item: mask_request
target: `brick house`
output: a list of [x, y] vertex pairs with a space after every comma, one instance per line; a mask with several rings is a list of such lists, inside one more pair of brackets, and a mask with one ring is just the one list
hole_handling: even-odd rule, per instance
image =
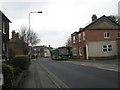
[[101, 17], [97, 19], [97, 17], [98, 16], [94, 15], [92, 17], [92, 23], [91, 23], [85, 27], [83, 28], [79, 28], [81, 29], [77, 32], [75, 32], [71, 34], [72, 42], [72, 49], [73, 57], [81, 58], [82, 59], [99, 58], [103, 58], [114, 57], [120, 55], [120, 25], [119, 25], [115, 22], [110, 19], [104, 15]]
[[16, 33], [14, 29], [12, 32], [12, 37], [9, 41], [9, 57], [14, 57], [16, 55], [23, 55], [28, 54], [27, 50], [28, 44], [26, 44], [23, 40], [19, 38], [19, 33]]
[[11, 23], [11, 22], [0, 10], [0, 60], [7, 59], [8, 57], [8, 49], [9, 35], [9, 23]]

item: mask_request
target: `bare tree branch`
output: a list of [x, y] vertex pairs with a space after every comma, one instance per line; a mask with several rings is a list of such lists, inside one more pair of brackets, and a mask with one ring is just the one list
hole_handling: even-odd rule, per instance
[[32, 45], [35, 45], [39, 43], [40, 41], [40, 40], [37, 35], [33, 30], [30, 30], [30, 33], [29, 31], [27, 27], [28, 26], [22, 25], [19, 30], [19, 34], [21, 39], [23, 39], [26, 43], [30, 43], [28, 42], [30, 41]]

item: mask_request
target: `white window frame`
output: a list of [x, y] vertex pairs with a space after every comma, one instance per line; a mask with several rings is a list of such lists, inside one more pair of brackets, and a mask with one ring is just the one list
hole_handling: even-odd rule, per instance
[[6, 34], [5, 29], [5, 22], [2, 23], [2, 28], [4, 29], [2, 29], [4, 34]]
[[108, 32], [104, 32], [104, 38], [110, 38], [110, 33]]
[[79, 33], [78, 36], [78, 41], [81, 42], [81, 33]]
[[83, 32], [83, 41], [85, 41], [85, 32]]
[[82, 47], [80, 47], [79, 50], [79, 56], [82, 56]]
[[120, 38], [120, 32], [118, 32], [118, 38]]
[[103, 52], [111, 52], [113, 48], [112, 45], [103, 45]]
[[73, 37], [73, 43], [75, 43], [75, 39], [76, 39], [74, 35]]

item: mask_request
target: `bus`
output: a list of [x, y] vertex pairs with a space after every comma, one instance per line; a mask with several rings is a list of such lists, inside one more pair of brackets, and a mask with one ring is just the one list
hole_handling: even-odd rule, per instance
[[53, 49], [51, 51], [51, 56], [52, 60], [56, 60], [69, 59], [71, 56], [71, 48], [69, 47], [57, 47], [59, 48]]

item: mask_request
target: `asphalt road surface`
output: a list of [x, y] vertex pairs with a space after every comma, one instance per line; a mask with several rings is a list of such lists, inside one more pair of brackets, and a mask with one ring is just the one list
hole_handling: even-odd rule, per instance
[[106, 70], [100, 69], [93, 67], [78, 65], [77, 65], [70, 63], [65, 62], [58, 60], [60, 61], [54, 60], [49, 59], [51, 58], [41, 58], [36, 60], [40, 63], [41, 63], [51, 72], [58, 78], [64, 82], [68, 87], [73, 88], [118, 88], [118, 72]]

